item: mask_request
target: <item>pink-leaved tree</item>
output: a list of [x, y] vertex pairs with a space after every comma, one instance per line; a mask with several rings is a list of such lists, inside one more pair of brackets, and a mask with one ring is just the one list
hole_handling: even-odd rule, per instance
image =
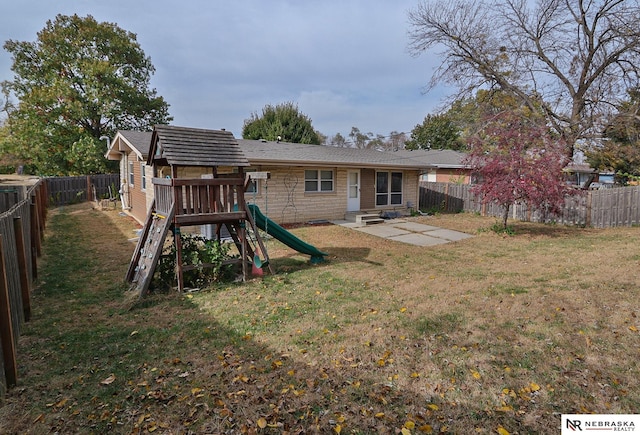
[[466, 162], [474, 172], [479, 181], [473, 188], [473, 192], [481, 197], [483, 202], [494, 202], [504, 208], [502, 219], [503, 227], [507, 229], [507, 221], [510, 208], [517, 203], [524, 203], [547, 214], [560, 212], [564, 205], [566, 197], [580, 192], [565, 183], [562, 172], [568, 161], [566, 154], [566, 145], [535, 117], [516, 112], [510, 111], [492, 115], [487, 118], [483, 129], [469, 139], [469, 152]]

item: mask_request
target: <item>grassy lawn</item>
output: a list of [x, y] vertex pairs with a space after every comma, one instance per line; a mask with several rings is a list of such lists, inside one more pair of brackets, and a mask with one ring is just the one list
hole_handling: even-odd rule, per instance
[[474, 238], [435, 247], [416, 247], [382, 239], [338, 226], [309, 226], [292, 230], [297, 236], [330, 254], [327, 263], [311, 267], [307, 258], [270, 239], [267, 243], [276, 274], [241, 284], [226, 284], [187, 294], [153, 294], [138, 302], [127, 296], [123, 280], [133, 248], [134, 222], [129, 218], [79, 205], [50, 212], [39, 284], [34, 293], [32, 320], [24, 326], [18, 347], [19, 385], [11, 390], [0, 409], [0, 433], [292, 433], [487, 433], [559, 433], [561, 413], [640, 413], [640, 318], [640, 228], [586, 229], [513, 222], [515, 236], [503, 236], [487, 230], [496, 219], [466, 214], [413, 218], [419, 222], [472, 233]]

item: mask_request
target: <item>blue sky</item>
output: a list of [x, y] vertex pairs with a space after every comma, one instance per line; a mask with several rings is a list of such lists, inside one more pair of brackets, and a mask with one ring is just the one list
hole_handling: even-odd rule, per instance
[[[91, 15], [98, 20], [116, 23], [119, 27], [136, 34], [139, 43], [157, 69], [150, 85], [169, 103], [174, 125], [215, 129], [226, 128], [240, 138], [243, 121], [266, 105], [292, 101], [311, 119], [315, 129], [328, 136], [340, 133], [346, 136], [354, 125], [364, 132], [387, 135], [392, 131], [408, 132], [428, 114], [436, 112], [445, 95], [437, 90], [425, 95], [422, 91], [439, 60], [432, 53], [416, 58], [410, 56], [407, 49], [409, 28], [407, 14], [420, 0], [268, 0], [213, 1], [209, 0], [165, 0], [31, 0], [5, 1], [0, 16], [0, 40], [36, 41], [36, 33], [58, 14]], [[0, 80], [12, 79], [11, 56], [0, 49]]]

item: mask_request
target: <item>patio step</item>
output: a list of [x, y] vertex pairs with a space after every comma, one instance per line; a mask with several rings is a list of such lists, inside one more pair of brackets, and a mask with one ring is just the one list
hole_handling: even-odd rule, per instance
[[359, 214], [361, 215], [357, 215], [355, 219], [357, 223], [361, 224], [368, 225], [383, 223], [385, 221], [377, 214]]

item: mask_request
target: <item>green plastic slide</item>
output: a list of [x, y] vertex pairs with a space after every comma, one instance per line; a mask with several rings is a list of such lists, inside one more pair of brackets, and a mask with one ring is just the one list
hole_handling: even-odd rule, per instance
[[324, 256], [328, 255], [315, 247], [303, 241], [264, 215], [263, 215], [258, 206], [251, 204], [247, 204], [248, 211], [254, 219], [257, 227], [266, 232], [289, 247], [297, 251], [311, 256], [310, 263], [316, 264], [324, 261]]

